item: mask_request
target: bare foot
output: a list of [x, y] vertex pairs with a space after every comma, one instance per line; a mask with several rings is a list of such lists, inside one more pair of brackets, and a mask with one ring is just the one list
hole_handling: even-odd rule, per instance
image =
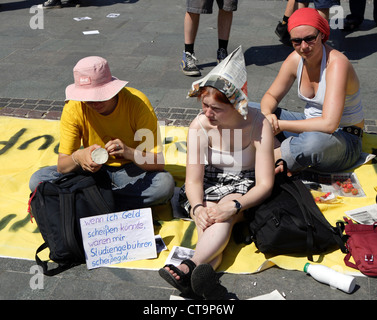
[[[177, 268], [186, 274], [189, 272], [189, 268], [188, 266], [184, 264], [180, 264]], [[169, 267], [165, 267], [166, 270], [170, 272], [177, 281], [180, 279], [180, 276], [177, 274], [172, 270]]]

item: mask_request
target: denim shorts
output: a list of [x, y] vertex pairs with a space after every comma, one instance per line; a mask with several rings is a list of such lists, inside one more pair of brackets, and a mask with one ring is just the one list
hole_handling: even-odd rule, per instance
[[[305, 132], [298, 134], [288, 132], [284, 132], [285, 139], [281, 144], [281, 150], [282, 158], [287, 162], [288, 168], [292, 171], [301, 170], [310, 167], [319, 171], [326, 172], [339, 172], [347, 169], [354, 165], [361, 155], [362, 149], [362, 139], [356, 135], [346, 132], [339, 128], [335, 132], [331, 134], [320, 132]], [[278, 108], [275, 113], [280, 120], [301, 120], [305, 119], [304, 113], [292, 112]]]
[[303, 3], [313, 2], [316, 9], [323, 9], [330, 8], [333, 6], [340, 5], [340, 1], [338, 0], [296, 0], [296, 2]]
[[[201, 14], [211, 14], [213, 11], [213, 6], [214, 0], [186, 0], [186, 2], [187, 12]], [[223, 9], [225, 11], [236, 11], [237, 9], [238, 0], [216, 0], [216, 1], [218, 5], [219, 9]]]

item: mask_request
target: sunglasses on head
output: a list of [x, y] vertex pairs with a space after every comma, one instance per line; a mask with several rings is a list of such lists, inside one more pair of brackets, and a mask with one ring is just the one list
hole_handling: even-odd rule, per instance
[[305, 38], [291, 38], [290, 40], [293, 45], [297, 46], [301, 45], [302, 41], [306, 42], [309, 45], [313, 44], [316, 40], [319, 34], [319, 30], [318, 32], [314, 37], [314, 35], [303, 37]]

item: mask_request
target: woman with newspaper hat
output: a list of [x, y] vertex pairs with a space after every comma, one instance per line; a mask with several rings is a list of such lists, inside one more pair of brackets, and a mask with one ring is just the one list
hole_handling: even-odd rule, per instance
[[272, 189], [274, 180], [273, 137], [271, 127], [259, 110], [248, 106], [246, 71], [245, 63], [241, 47], [239, 47], [204, 78], [193, 83], [189, 96], [197, 96], [202, 106], [202, 112], [194, 119], [189, 128], [187, 148], [186, 179], [180, 193], [180, 203], [196, 224], [198, 237], [195, 253], [192, 259], [183, 261], [179, 266], [167, 265], [160, 269], [159, 273], [166, 281], [186, 295], [192, 294], [207, 299], [223, 299], [227, 297], [227, 290], [219, 282], [215, 269], [221, 264], [223, 252], [229, 241], [233, 225], [243, 219], [243, 211], [259, 204], [268, 197]]

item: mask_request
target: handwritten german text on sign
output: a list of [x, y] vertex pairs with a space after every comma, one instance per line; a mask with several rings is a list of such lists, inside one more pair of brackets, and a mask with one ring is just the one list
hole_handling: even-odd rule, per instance
[[157, 258], [151, 209], [149, 208], [140, 209], [94, 216], [80, 219], [84, 247], [88, 269], [129, 261], [153, 258]]

